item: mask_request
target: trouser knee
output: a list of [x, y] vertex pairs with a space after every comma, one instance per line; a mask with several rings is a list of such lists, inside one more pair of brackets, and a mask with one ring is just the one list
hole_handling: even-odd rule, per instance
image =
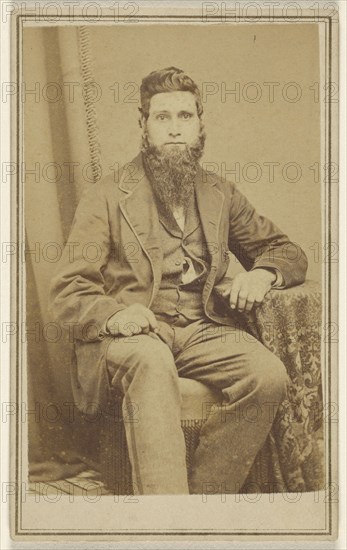
[[257, 394], [267, 399], [275, 403], [280, 404], [286, 397], [289, 379], [286, 368], [280, 359], [270, 352], [265, 354], [259, 361], [258, 366], [255, 371], [255, 383]]
[[136, 342], [128, 343], [115, 343], [110, 345], [108, 352], [108, 367], [113, 376], [111, 385], [121, 387], [124, 393], [126, 392], [134, 380], [138, 388], [150, 388], [152, 394], [157, 389], [165, 392], [166, 383], [177, 384], [178, 374], [171, 351], [166, 344], [149, 336], [143, 335], [139, 335]]

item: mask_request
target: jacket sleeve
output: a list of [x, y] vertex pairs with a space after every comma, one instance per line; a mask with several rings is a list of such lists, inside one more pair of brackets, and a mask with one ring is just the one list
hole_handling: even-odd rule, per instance
[[77, 208], [69, 238], [63, 251], [57, 274], [52, 281], [50, 291], [50, 308], [54, 318], [59, 321], [64, 328], [73, 334], [73, 338], [88, 342], [104, 339], [104, 328], [108, 318], [125, 307], [110, 296], [106, 295], [104, 285], [103, 269], [106, 265], [112, 250], [106, 197], [103, 192], [101, 184], [95, 184], [84, 192]]
[[239, 260], [246, 270], [261, 268], [277, 270], [282, 276], [283, 284], [280, 288], [287, 288], [304, 282], [307, 269], [307, 257], [299, 245], [293, 242], [284, 234], [268, 219], [258, 214], [246, 198], [232, 185], [232, 191], [229, 224], [229, 249]]

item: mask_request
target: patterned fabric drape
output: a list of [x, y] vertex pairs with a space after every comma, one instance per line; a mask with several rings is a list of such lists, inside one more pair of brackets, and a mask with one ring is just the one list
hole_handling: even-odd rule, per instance
[[274, 456], [274, 466], [281, 471], [285, 485], [290, 491], [313, 490], [324, 487], [323, 457], [323, 416], [321, 362], [321, 293], [318, 285], [308, 280], [304, 285], [283, 291], [272, 291], [255, 314], [255, 320], [249, 321], [247, 329], [282, 360], [287, 369], [291, 382], [288, 389], [288, 398], [281, 406], [274, 424], [271, 441], [275, 445], [277, 452]]

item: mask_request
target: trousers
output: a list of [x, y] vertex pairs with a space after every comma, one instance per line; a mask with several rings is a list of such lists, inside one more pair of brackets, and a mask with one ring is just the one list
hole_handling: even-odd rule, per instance
[[[206, 492], [206, 487], [217, 486], [230, 493], [239, 492], [270, 430], [278, 408], [286, 395], [288, 377], [284, 364], [255, 338], [237, 326], [221, 325], [205, 319], [192, 322], [170, 325], [160, 321], [160, 337], [154, 334], [114, 338], [109, 344], [107, 354], [107, 367], [112, 385], [123, 394], [123, 410], [132, 411], [131, 421], [124, 422], [132, 475], [134, 494], [202, 494]], [[220, 391], [222, 396], [220, 407], [209, 410], [206, 403], [206, 420], [201, 430], [199, 444], [195, 453], [189, 483], [187, 477], [185, 443], [180, 421], [181, 397], [179, 387], [179, 377], [194, 379]]]

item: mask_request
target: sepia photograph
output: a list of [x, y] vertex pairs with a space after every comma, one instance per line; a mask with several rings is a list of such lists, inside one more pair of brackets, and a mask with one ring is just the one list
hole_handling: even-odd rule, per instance
[[139, 3], [50, 3], [9, 9], [15, 46], [13, 81], [3, 85], [3, 96], [13, 102], [15, 114], [15, 155], [3, 173], [12, 183], [12, 238], [2, 251], [12, 264], [14, 317], [2, 333], [12, 344], [12, 402], [5, 411], [13, 424], [13, 473], [15, 481], [12, 533], [16, 540], [94, 540], [201, 539], [240, 540], [247, 538], [333, 540], [336, 535], [338, 491], [337, 464], [338, 221], [337, 60], [338, 7], [319, 8], [296, 3], [260, 4], [207, 2], [157, 8]]

